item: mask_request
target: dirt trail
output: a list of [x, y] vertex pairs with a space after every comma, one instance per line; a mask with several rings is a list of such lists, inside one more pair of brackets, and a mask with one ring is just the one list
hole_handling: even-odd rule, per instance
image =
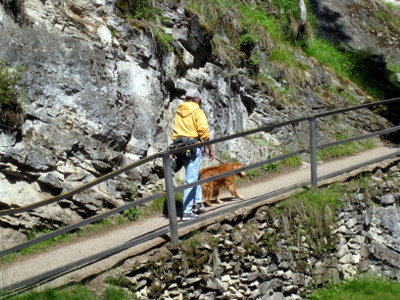
[[[134, 222], [82, 238], [66, 244], [61, 244], [54, 248], [49, 249], [44, 253], [23, 257], [10, 264], [0, 266], [0, 290], [32, 277], [77, 261], [84, 258], [125, 243], [135, 238], [160, 228], [168, 228], [168, 219], [164, 216], [158, 216], [138, 222]], [[396, 160], [400, 160], [400, 148], [383, 146], [348, 157], [325, 163], [318, 164], [318, 177], [346, 170], [346, 172], [328, 180], [332, 181], [339, 180], [344, 180], [355, 173], [368, 169], [373, 169], [377, 165], [386, 163]], [[62, 276], [50, 282], [45, 286], [58, 286], [70, 282], [77, 282], [93, 274], [97, 274], [111, 268], [124, 259], [142, 253], [151, 248], [166, 242], [169, 239], [161, 238], [156, 238], [120, 252], [107, 258]], [[265, 178], [241, 185], [239, 190], [246, 200], [281, 189], [293, 185], [310, 181], [310, 166], [305, 166], [298, 170]], [[225, 201], [208, 209], [210, 211], [214, 211], [224, 206], [241, 202], [236, 199], [231, 199], [230, 195], [222, 193], [222, 197]], [[366, 162], [373, 162], [368, 166], [359, 166]], [[184, 231], [201, 226], [197, 224]], [[350, 172], [347, 168], [357, 168]]]

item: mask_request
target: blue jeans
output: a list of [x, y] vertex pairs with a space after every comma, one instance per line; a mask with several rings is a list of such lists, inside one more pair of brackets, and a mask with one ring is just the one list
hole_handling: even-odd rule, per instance
[[[192, 156], [190, 160], [185, 163], [185, 184], [196, 182], [199, 178], [200, 165], [201, 159], [201, 153], [200, 148], [195, 148], [195, 155]], [[192, 213], [193, 205], [195, 203], [202, 203], [202, 194], [201, 185], [198, 185], [184, 190], [183, 203], [183, 213]]]

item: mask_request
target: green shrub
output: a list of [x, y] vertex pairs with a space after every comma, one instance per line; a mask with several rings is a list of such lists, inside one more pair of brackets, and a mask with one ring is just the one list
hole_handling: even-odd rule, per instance
[[255, 36], [249, 33], [243, 33], [239, 38], [238, 45], [240, 49], [243, 49], [249, 47], [253, 47], [257, 42], [257, 40]]
[[385, 62], [380, 56], [375, 54], [370, 51], [346, 51], [337, 49], [334, 45], [324, 40], [315, 37], [308, 45], [305, 51], [307, 55], [315, 57], [319, 62], [335, 71], [339, 75], [344, 78], [351, 80], [373, 97], [380, 99], [391, 98], [397, 96], [400, 88], [398, 84], [393, 78], [393, 72], [387, 72], [394, 65], [387, 66]]
[[278, 173], [280, 170], [279, 163], [275, 162], [274, 163], [270, 163], [263, 166], [262, 167], [263, 170], [267, 172], [276, 173]]
[[141, 218], [142, 214], [139, 208], [136, 206], [123, 211], [122, 214], [125, 217], [129, 219], [127, 220], [135, 221], [139, 220]]
[[250, 57], [250, 64], [254, 66], [260, 66], [261, 62], [262, 64], [261, 52], [259, 51], [254, 51]]
[[22, 94], [18, 86], [22, 76], [20, 69], [13, 69], [8, 66], [3, 60], [0, 60], [0, 113], [2, 116], [0, 120], [0, 128], [8, 131], [12, 132], [16, 131], [20, 129], [23, 123], [24, 119], [24, 111], [22, 106], [19, 100]]
[[130, 18], [150, 21], [154, 21], [159, 14], [159, 10], [155, 9], [153, 5], [152, 0], [116, 0], [115, 6], [119, 8], [124, 14], [126, 18], [130, 19]]

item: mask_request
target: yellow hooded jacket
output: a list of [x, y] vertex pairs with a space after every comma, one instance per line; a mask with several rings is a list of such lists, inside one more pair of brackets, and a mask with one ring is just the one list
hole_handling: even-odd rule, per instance
[[179, 105], [176, 113], [174, 121], [173, 134], [172, 138], [173, 140], [179, 137], [186, 137], [199, 138], [205, 141], [210, 140], [210, 133], [208, 127], [208, 122], [204, 112], [200, 108], [198, 104], [194, 102], [184, 102]]

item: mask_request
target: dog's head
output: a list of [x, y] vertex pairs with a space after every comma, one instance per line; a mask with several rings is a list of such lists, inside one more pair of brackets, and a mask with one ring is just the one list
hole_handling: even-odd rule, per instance
[[[232, 163], [233, 167], [233, 169], [238, 169], [243, 167], [245, 166], [240, 163]], [[243, 171], [237, 174], [237, 175], [242, 178], [247, 175], [246, 172]]]

